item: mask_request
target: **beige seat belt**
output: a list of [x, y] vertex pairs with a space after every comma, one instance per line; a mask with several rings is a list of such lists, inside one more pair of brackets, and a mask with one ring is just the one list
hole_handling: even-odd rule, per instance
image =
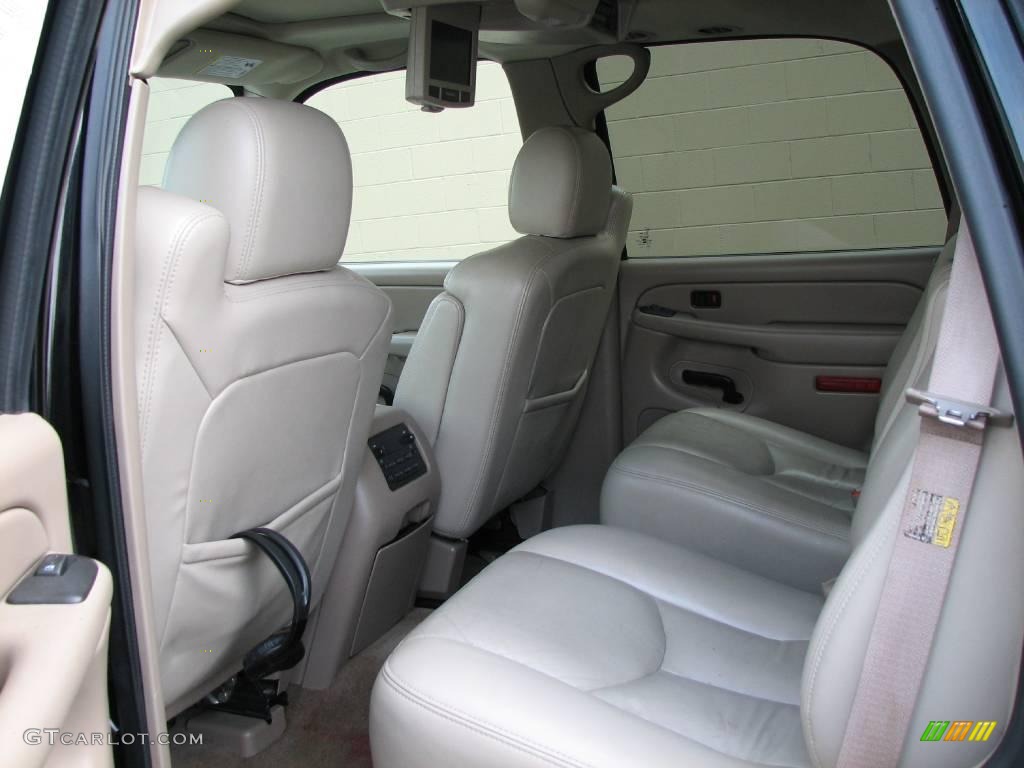
[[907, 400], [920, 405], [920, 430], [909, 487], [859, 683], [838, 760], [838, 768], [893, 768], [898, 765], [932, 646], [977, 471], [986, 426], [1012, 424], [1012, 417], [989, 408], [999, 356], [997, 341], [974, 249], [965, 221], [961, 220], [946, 306], [940, 329], [928, 392], [907, 389]]

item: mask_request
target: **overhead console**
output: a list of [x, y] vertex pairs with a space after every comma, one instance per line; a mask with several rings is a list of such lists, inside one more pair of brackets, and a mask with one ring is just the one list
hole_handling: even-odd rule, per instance
[[449, 0], [380, 0], [387, 13], [410, 20], [406, 81], [406, 99], [428, 111], [468, 107], [475, 103], [476, 68], [480, 41], [502, 44], [546, 44], [570, 46], [617, 43], [625, 38], [629, 17], [637, 0], [494, 0], [478, 3], [456, 2]]

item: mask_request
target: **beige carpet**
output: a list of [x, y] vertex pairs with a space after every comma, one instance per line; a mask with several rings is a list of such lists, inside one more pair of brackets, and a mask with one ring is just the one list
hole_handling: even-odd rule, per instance
[[246, 759], [205, 746], [172, 747], [171, 754], [174, 768], [346, 768], [371, 768], [368, 722], [370, 692], [378, 672], [387, 657], [402, 638], [430, 613], [429, 609], [417, 608], [387, 633], [347, 663], [342, 669], [331, 687], [323, 691], [312, 691], [293, 686], [289, 690], [290, 703], [287, 709], [287, 729], [279, 740], [256, 756]]

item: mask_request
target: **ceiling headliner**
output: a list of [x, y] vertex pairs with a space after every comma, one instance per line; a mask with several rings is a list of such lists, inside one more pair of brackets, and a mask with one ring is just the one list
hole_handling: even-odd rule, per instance
[[[879, 49], [900, 39], [886, 0], [636, 0], [627, 30], [649, 43], [709, 39], [700, 29], [724, 26], [736, 29], [732, 37], [805, 36], [844, 39]], [[324, 59], [324, 68], [315, 76], [296, 83], [255, 85], [253, 90], [280, 98], [289, 98], [318, 81], [356, 71], [344, 53], [357, 47], [362, 58], [374, 59], [376, 49], [393, 57], [396, 43], [407, 36], [407, 23], [385, 13], [377, 0], [241, 0], [227, 13], [204, 27], [311, 49]], [[551, 57], [583, 46], [567, 32], [542, 31], [490, 33], [485, 28], [481, 34], [480, 55], [502, 62]], [[515, 13], [511, 0], [487, 0], [492, 18]]]
[[377, 0], [290, 0], [284, 2], [280, 0], [242, 0], [234, 8], [233, 13], [259, 22], [274, 23], [322, 20], [338, 17], [358, 15], [382, 12], [381, 3]]

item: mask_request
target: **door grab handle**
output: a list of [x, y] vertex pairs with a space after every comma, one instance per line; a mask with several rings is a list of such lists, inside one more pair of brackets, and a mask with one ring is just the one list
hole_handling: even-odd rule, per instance
[[733, 379], [725, 375], [693, 370], [684, 370], [682, 377], [684, 383], [694, 386], [707, 387], [723, 390], [722, 400], [726, 403], [736, 405], [744, 402], [744, 396], [737, 391], [735, 383]]

